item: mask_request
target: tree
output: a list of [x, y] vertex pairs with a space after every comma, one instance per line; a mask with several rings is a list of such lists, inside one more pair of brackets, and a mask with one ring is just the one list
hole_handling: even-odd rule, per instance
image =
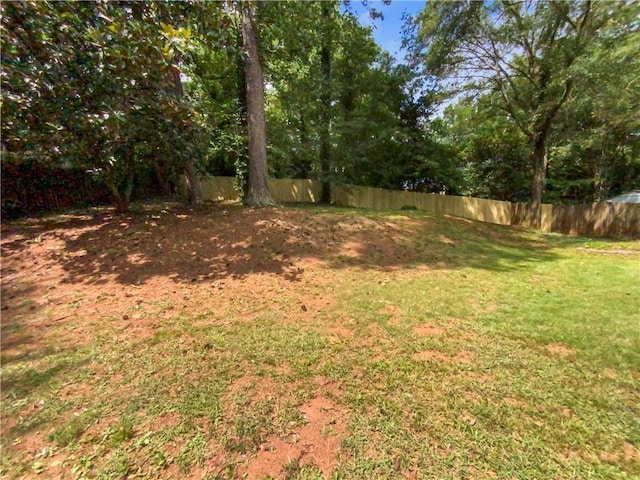
[[373, 39], [370, 28], [363, 27], [351, 12], [337, 10], [332, 2], [272, 2], [265, 5], [260, 14], [264, 43], [264, 63], [267, 80], [267, 112], [269, 139], [270, 168], [274, 175], [282, 177], [312, 177], [324, 182], [344, 182], [390, 188], [446, 189], [452, 192], [455, 182], [450, 182], [453, 160], [427, 138], [426, 121], [429, 99], [412, 96], [409, 85], [414, 79], [413, 72], [405, 66], [397, 65], [388, 53], [382, 52]]
[[455, 90], [494, 91], [499, 94], [499, 107], [504, 110], [527, 138], [530, 150], [529, 161], [532, 167], [531, 198], [533, 206], [539, 210], [544, 190], [548, 164], [549, 142], [559, 112], [569, 97], [574, 83], [574, 68], [576, 61], [585, 55], [598, 32], [606, 23], [608, 7], [588, 1], [553, 1], [531, 0], [514, 2], [505, 0], [501, 2], [460, 2], [430, 1], [418, 18], [420, 29], [413, 52], [422, 58], [428, 72]]
[[607, 24], [599, 31], [595, 41], [589, 45], [587, 54], [576, 61], [574, 72], [575, 87], [565, 107], [558, 118], [559, 127], [553, 138], [555, 144], [550, 157], [550, 175], [553, 180], [554, 193], [562, 199], [578, 201], [601, 201], [609, 197], [640, 186], [640, 118], [637, 113], [640, 109], [640, 84], [637, 80], [640, 64], [637, 52], [640, 41], [640, 5], [636, 1], [616, 4]]
[[446, 108], [441, 121], [440, 135], [437, 139], [439, 144], [448, 145], [453, 152], [454, 160], [463, 178], [459, 188], [464, 195], [515, 202], [523, 202], [529, 199], [531, 171], [530, 164], [521, 161], [527, 154], [526, 138], [504, 111], [495, 107], [496, 101], [492, 98], [498, 94], [493, 92], [474, 99], [462, 100]]
[[183, 21], [185, 11], [174, 10], [168, 4], [133, 2], [112, 3], [100, 2], [74, 4], [59, 2], [7, 2], [2, 4], [3, 78], [3, 117], [2, 132], [8, 151], [19, 161], [26, 159], [60, 165], [73, 164], [88, 170], [111, 190], [117, 210], [126, 211], [138, 177], [146, 174], [162, 158], [172, 159], [174, 168], [184, 168], [192, 161], [191, 146], [197, 143], [199, 125], [193, 121], [193, 112], [183, 98], [172, 50], [157, 23]]
[[[271, 2], [261, 5], [259, 20], [263, 37], [262, 49], [266, 78], [269, 86], [266, 98], [269, 158], [269, 164], [273, 174], [280, 177], [315, 178], [321, 181], [329, 181], [329, 164], [321, 160], [323, 151], [332, 154], [331, 129], [325, 128], [332, 120], [331, 100], [330, 90], [333, 86], [327, 83], [322, 72], [320, 53], [327, 28], [321, 12], [326, 8], [334, 8], [333, 2], [293, 2]], [[323, 97], [329, 100], [329, 109], [324, 108], [327, 102], [318, 101]]]
[[[352, 13], [339, 8], [340, 2], [202, 2], [187, 0], [183, 2], [3, 2], [2, 144], [13, 158], [57, 165], [73, 164], [109, 187], [119, 210], [126, 210], [136, 189], [154, 177], [166, 195], [174, 190], [182, 171], [187, 173], [191, 202], [199, 203], [198, 173], [243, 175], [248, 162], [247, 205], [271, 205], [267, 184], [267, 175], [314, 177], [324, 182], [339, 181], [384, 187], [455, 190], [447, 148], [440, 149], [429, 138], [425, 102], [409, 94], [413, 73], [397, 64], [374, 43], [370, 28], [362, 27]], [[265, 130], [265, 112], [268, 116], [268, 139]]]
[[320, 97], [320, 101], [322, 106], [320, 124], [321, 122], [321, 149], [320, 154], [323, 180], [322, 187], [321, 202], [326, 203], [330, 203], [330, 197], [329, 178], [331, 166], [331, 110], [331, 74], [332, 52], [332, 41], [333, 19], [335, 6], [335, 2], [322, 2], [322, 40], [320, 54], [320, 61], [322, 76], [322, 85]]
[[254, 19], [257, 6], [255, 1], [247, 1], [242, 4], [242, 31], [243, 45], [245, 52], [245, 67], [247, 114], [249, 162], [248, 191], [243, 203], [249, 206], [258, 207], [273, 205], [268, 188], [267, 180], [268, 176], [267, 159], [264, 90], [264, 80], [258, 46], [258, 35]]

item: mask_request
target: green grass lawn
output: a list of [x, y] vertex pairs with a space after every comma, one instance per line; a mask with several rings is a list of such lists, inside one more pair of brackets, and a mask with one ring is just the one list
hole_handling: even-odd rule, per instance
[[[288, 444], [298, 456], [278, 459], [283, 463], [269, 474], [278, 479], [320, 479], [329, 469], [335, 479], [394, 478], [447, 479], [623, 479], [640, 478], [640, 243], [564, 237], [408, 212], [375, 212], [309, 207], [298, 211], [324, 222], [350, 220], [400, 225], [393, 242], [414, 255], [397, 269], [388, 258], [389, 252], [363, 249], [359, 258], [336, 252], [324, 260], [327, 268], [308, 266], [306, 273], [330, 280], [308, 285], [310, 298], [327, 298], [326, 305], [310, 315], [297, 304], [295, 283], [275, 308], [268, 308], [269, 295], [246, 296], [224, 306], [223, 321], [210, 322], [206, 314], [177, 313], [159, 322], [153, 336], [123, 341], [106, 319], [90, 343], [64, 349], [47, 344], [23, 358], [2, 357], [2, 416], [16, 420], [3, 434], [2, 473], [8, 478], [43, 477], [62, 471], [66, 478], [241, 478], [255, 459], [279, 458], [263, 446]], [[329, 467], [323, 467], [321, 454], [305, 435], [315, 425], [321, 427], [318, 438], [335, 447]], [[36, 432], [40, 432], [48, 445], [36, 452], [21, 447]], [[282, 321], [282, 311], [294, 316], [294, 321]], [[316, 449], [316, 461], [304, 453]]]

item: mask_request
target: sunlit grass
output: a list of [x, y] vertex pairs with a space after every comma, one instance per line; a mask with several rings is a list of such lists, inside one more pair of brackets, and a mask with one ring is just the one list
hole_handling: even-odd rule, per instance
[[[51, 467], [43, 455], [58, 455], [57, 465], [79, 478], [160, 478], [188, 474], [216, 459], [217, 467], [203, 478], [238, 478], [240, 468], [257, 455], [267, 438], [291, 439], [308, 422], [299, 408], [320, 394], [336, 403], [346, 423], [333, 473], [335, 479], [412, 478], [624, 479], [640, 476], [640, 255], [603, 254], [594, 250], [640, 250], [638, 242], [608, 242], [533, 233], [407, 212], [406, 217], [429, 222], [408, 225], [402, 240], [416, 252], [416, 259], [401, 269], [364, 268], [339, 259], [328, 273], [342, 288], [333, 294], [335, 302], [314, 318], [286, 324], [275, 312], [261, 309], [260, 297], [244, 299], [255, 303], [257, 316], [242, 320], [230, 306], [228, 323], [207, 323], [207, 316], [176, 315], [161, 322], [152, 337], [120, 342], [106, 324], [92, 344], [75, 350], [48, 352], [3, 365], [2, 414], [19, 420], [3, 435], [2, 474], [12, 478]], [[324, 478], [318, 466], [291, 458], [272, 476], [289, 479]], [[14, 455], [9, 447], [40, 431], [51, 445], [49, 453]], [[307, 208], [314, 214], [383, 219], [399, 213]], [[63, 393], [76, 384], [84, 388], [67, 400]], [[150, 306], [164, 312], [169, 306], [159, 303]], [[323, 435], [337, 435], [330, 423]]]

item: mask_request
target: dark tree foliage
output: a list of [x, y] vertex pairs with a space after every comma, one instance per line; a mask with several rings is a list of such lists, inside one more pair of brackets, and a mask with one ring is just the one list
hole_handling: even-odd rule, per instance
[[[342, 2], [201, 2], [192, 0], [180, 2], [2, 2], [2, 163], [24, 173], [33, 165], [84, 172], [110, 193], [119, 210], [127, 210], [131, 198], [143, 194], [152, 183], [162, 195], [174, 195], [185, 182], [191, 203], [200, 203], [199, 178], [208, 175], [236, 175], [250, 205], [269, 204], [267, 177], [306, 177], [323, 181], [523, 201], [580, 202], [598, 200], [637, 186], [640, 171], [638, 55], [638, 3], [544, 2], [428, 2], [422, 15], [409, 21], [405, 39], [411, 53], [407, 63], [399, 63], [375, 44], [371, 33]], [[449, 106], [437, 119], [437, 104], [445, 99]], [[373, 18], [381, 18], [385, 7], [370, 11]]]
[[178, 174], [198, 152], [200, 132], [193, 110], [176, 87], [181, 82], [175, 66], [176, 54], [168, 34], [178, 30], [165, 23], [184, 24], [189, 5], [135, 2], [3, 2], [2, 7], [2, 91], [2, 136], [5, 155], [17, 162], [31, 160], [85, 168], [112, 192], [114, 202], [119, 210], [127, 210], [136, 178], [152, 166], [167, 192], [174, 187]]

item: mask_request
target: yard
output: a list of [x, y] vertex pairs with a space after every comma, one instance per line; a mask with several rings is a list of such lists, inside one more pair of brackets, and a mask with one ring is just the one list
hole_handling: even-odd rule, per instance
[[398, 479], [619, 479], [640, 477], [640, 242], [616, 242], [552, 235], [411, 211], [383, 212], [313, 207], [252, 210], [225, 204], [194, 211], [171, 204], [140, 205], [131, 216], [117, 216], [107, 209], [2, 224], [2, 478], [293, 479]]

